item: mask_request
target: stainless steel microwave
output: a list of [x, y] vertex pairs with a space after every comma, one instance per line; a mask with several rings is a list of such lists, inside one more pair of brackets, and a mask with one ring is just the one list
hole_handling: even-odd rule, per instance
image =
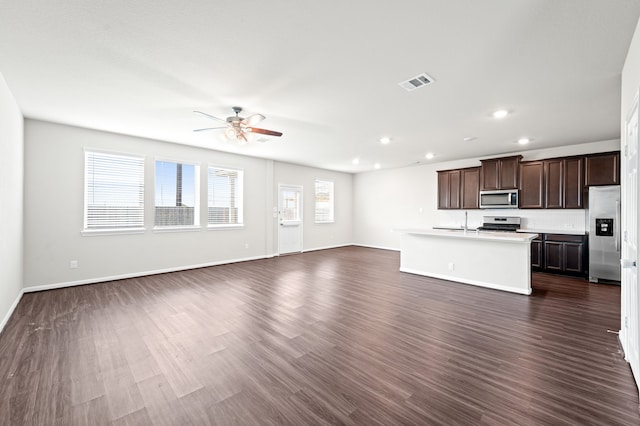
[[480, 208], [485, 209], [493, 209], [518, 208], [518, 190], [514, 189], [510, 190], [502, 190], [480, 191]]

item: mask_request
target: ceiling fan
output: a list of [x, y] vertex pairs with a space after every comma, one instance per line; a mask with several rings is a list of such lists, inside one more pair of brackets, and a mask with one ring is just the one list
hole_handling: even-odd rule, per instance
[[238, 116], [242, 109], [241, 107], [234, 106], [232, 108], [236, 116], [227, 117], [226, 120], [214, 116], [200, 111], [195, 111], [193, 112], [217, 121], [224, 122], [225, 126], [204, 128], [192, 130], [195, 132], [220, 129], [225, 129], [225, 134], [228, 138], [246, 142], [248, 141], [247, 134], [253, 133], [279, 137], [284, 133], [265, 129], [253, 127], [253, 126], [266, 118], [263, 114], [254, 114], [245, 118]]

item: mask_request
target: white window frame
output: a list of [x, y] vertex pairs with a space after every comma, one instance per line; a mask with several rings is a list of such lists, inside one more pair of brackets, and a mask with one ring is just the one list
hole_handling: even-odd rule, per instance
[[[83, 229], [81, 233], [86, 236], [120, 234], [136, 234], [143, 233], [147, 230], [144, 226], [145, 214], [145, 161], [146, 159], [144, 155], [111, 151], [89, 148], [84, 148], [84, 157], [83, 172], [84, 176], [83, 191]], [[137, 207], [141, 209], [141, 222], [128, 226], [116, 226], [94, 227], [89, 224], [89, 183], [90, 179], [89, 174], [88, 161], [91, 155], [118, 157], [126, 157], [140, 162], [141, 168], [140, 181], [141, 187], [139, 203]]]
[[[319, 179], [315, 179], [314, 188], [314, 215], [315, 223], [319, 224], [326, 223], [335, 223], [335, 190], [334, 181], [329, 179]], [[319, 194], [318, 190], [320, 185], [327, 185], [328, 183], [330, 185], [329, 198], [329, 211], [328, 218], [322, 218], [325, 216], [318, 214], [319, 209], [325, 209], [325, 207], [319, 205], [320, 201], [318, 200]]]
[[[235, 167], [223, 166], [215, 164], [209, 164], [207, 168], [207, 229], [212, 230], [219, 230], [239, 228], [244, 228], [244, 169]], [[212, 193], [213, 189], [211, 185], [210, 176], [211, 170], [224, 170], [238, 173], [238, 182], [236, 185], [236, 193], [238, 188], [240, 189], [240, 193], [236, 198], [238, 213], [237, 212], [238, 222], [236, 223], [210, 223], [209, 214], [209, 209], [212, 207], [211, 204]]]
[[[200, 164], [195, 162], [184, 161], [173, 158], [168, 158], [156, 157], [153, 161], [153, 219], [154, 223], [153, 232], [168, 232], [191, 231], [201, 229], [200, 214]], [[194, 166], [194, 220], [194, 225], [161, 225], [159, 226], [155, 224], [156, 218], [156, 201], [156, 168], [157, 162], [164, 162]]]

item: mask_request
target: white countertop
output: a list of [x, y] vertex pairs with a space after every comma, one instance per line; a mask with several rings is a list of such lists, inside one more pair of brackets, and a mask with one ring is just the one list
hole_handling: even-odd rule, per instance
[[585, 231], [581, 231], [574, 229], [556, 229], [530, 228], [521, 228], [515, 232], [521, 233], [525, 233], [548, 234], [554, 234], [575, 235], [585, 235], [586, 233]]
[[[521, 233], [550, 234], [578, 235], [586, 235], [586, 232], [575, 229], [559, 229], [537, 228], [521, 228], [514, 232]], [[439, 225], [434, 227], [431, 229], [438, 230], [463, 230], [463, 227], [460, 225], [456, 226], [454, 225]], [[469, 228], [467, 232], [475, 232], [475, 228]]]
[[433, 236], [437, 237], [469, 239], [500, 241], [518, 243], [530, 243], [530, 241], [537, 237], [537, 233], [496, 232], [489, 232], [485, 231], [477, 232], [474, 230], [465, 231], [461, 229], [435, 229], [413, 228], [408, 228], [404, 229], [394, 229], [395, 232], [417, 235]]

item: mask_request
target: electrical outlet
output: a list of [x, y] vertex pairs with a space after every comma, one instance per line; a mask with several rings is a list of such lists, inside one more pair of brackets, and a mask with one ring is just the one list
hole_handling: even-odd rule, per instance
[[70, 269], [74, 269], [78, 268], [79, 265], [77, 260], [71, 260], [69, 265]]
[[455, 269], [455, 264], [453, 262], [449, 262], [448, 264], [448, 268], [451, 272], [452, 271]]
[[249, 244], [247, 243], [245, 243], [245, 249], [248, 249], [249, 248]]

